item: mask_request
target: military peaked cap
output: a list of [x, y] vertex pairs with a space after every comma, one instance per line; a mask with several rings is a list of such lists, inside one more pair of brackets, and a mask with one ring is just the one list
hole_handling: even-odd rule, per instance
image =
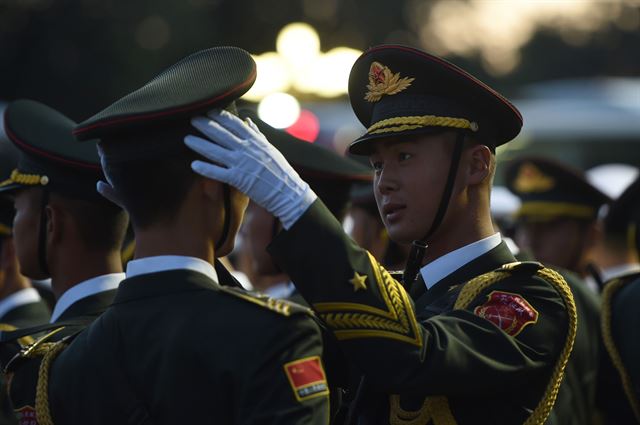
[[12, 171], [0, 185], [0, 193], [27, 187], [45, 187], [53, 191], [70, 196], [86, 199], [96, 199], [100, 196], [96, 191], [96, 182], [102, 178], [100, 162], [95, 143], [78, 144], [72, 132], [76, 123], [57, 111], [41, 103], [30, 100], [18, 100], [9, 104], [4, 115], [5, 130], [10, 140], [20, 151], [17, 167]]
[[157, 127], [157, 123], [164, 124], [181, 119], [188, 124], [189, 118], [215, 108], [225, 108], [251, 88], [256, 78], [256, 65], [249, 53], [237, 47], [216, 47], [194, 53], [168, 68], [140, 88], [123, 97], [77, 126], [74, 132], [78, 139], [98, 138], [103, 139], [122, 133], [132, 133], [142, 128]]
[[352, 68], [349, 79], [349, 95], [352, 107], [359, 120], [367, 129], [366, 133], [351, 144], [350, 152], [354, 154], [367, 154], [370, 140], [385, 137], [437, 132], [446, 129], [463, 129], [473, 134], [482, 142], [492, 147], [506, 143], [518, 135], [523, 123], [521, 114], [508, 100], [491, 88], [460, 68], [438, 57], [410, 47], [394, 45], [383, 45], [372, 48], [361, 55]]
[[505, 174], [506, 184], [510, 191], [520, 198], [522, 203], [516, 215], [520, 218], [532, 221], [545, 221], [563, 217], [592, 220], [596, 218], [600, 207], [610, 202], [609, 197], [589, 183], [582, 172], [550, 159], [538, 157], [527, 157], [515, 160], [508, 167]]

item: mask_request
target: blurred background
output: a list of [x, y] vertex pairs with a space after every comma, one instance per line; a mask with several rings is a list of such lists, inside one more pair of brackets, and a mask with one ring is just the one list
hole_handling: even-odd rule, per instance
[[409, 44], [443, 56], [462, 67], [505, 94], [522, 110], [525, 120], [524, 132], [500, 154], [501, 161], [530, 151], [556, 157], [584, 169], [602, 163], [619, 162], [640, 166], [640, 0], [277, 0], [160, 0], [148, 1], [94, 0], [0, 0], [0, 110], [7, 101], [24, 97], [43, 101], [79, 122], [150, 79], [161, 70], [194, 51], [217, 45], [235, 45], [252, 52], [258, 64], [258, 81], [244, 99], [256, 103], [262, 119], [303, 139], [331, 147], [339, 152], [364, 129], [352, 113], [346, 92], [349, 69], [359, 54], [370, 46], [383, 43]]

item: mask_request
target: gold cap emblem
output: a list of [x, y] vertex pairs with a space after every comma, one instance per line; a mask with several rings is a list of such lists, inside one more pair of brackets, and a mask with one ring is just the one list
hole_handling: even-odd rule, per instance
[[411, 85], [411, 82], [415, 79], [406, 77], [401, 78], [399, 73], [394, 73], [386, 66], [378, 62], [373, 62], [370, 67], [368, 78], [370, 83], [366, 86], [368, 90], [365, 95], [365, 100], [369, 102], [377, 102], [385, 95], [394, 95], [404, 90]]
[[540, 171], [538, 167], [531, 163], [524, 163], [520, 168], [517, 176], [514, 182], [514, 186], [515, 190], [521, 193], [545, 192], [551, 189], [555, 186], [555, 180], [551, 177], [546, 175]]

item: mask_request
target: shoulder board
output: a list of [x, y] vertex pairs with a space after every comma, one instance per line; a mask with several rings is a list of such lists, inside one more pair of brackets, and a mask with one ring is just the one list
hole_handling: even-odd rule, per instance
[[313, 315], [312, 311], [308, 308], [286, 300], [275, 299], [262, 294], [247, 292], [246, 290], [239, 288], [223, 286], [219, 288], [221, 292], [235, 297], [262, 307], [275, 312], [284, 316], [291, 316], [297, 314], [302, 314]]
[[519, 274], [534, 275], [540, 270], [545, 268], [541, 263], [533, 261], [525, 261], [523, 262], [514, 262], [505, 264], [500, 267], [495, 271], [507, 271], [513, 274]]
[[[614, 282], [616, 289], [619, 289], [628, 283], [630, 283], [640, 278], [640, 272], [636, 272], [634, 273], [630, 273], [620, 276], [612, 278], [604, 283], [604, 288], [611, 286]], [[616, 282], [623, 281], [623, 283], [617, 283]]]

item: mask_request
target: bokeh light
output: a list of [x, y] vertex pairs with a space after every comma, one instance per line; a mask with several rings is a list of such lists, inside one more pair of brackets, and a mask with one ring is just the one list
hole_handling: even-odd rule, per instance
[[306, 109], [302, 109], [297, 120], [285, 130], [290, 134], [302, 140], [309, 142], [314, 142], [317, 138], [320, 131], [320, 122], [316, 115], [312, 112]]
[[259, 118], [271, 126], [275, 128], [281, 129], [289, 127], [297, 121], [299, 117], [301, 108], [299, 103], [295, 97], [285, 93], [272, 93], [260, 101], [258, 108], [258, 114]]

